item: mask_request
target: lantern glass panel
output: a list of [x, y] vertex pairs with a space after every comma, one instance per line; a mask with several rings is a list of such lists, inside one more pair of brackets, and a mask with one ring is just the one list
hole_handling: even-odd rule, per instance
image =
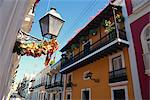
[[42, 34], [43, 36], [48, 33], [48, 28], [49, 28], [48, 24], [49, 26], [48, 21], [48, 16], [46, 16], [40, 20], [41, 28]]
[[63, 25], [63, 20], [60, 19], [53, 16], [49, 15], [50, 16], [49, 19], [49, 34], [51, 34], [55, 36], [58, 36], [59, 32], [61, 29]]

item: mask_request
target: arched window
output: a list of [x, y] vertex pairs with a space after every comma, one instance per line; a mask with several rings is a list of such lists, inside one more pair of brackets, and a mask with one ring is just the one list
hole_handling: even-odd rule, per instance
[[150, 76], [150, 23], [147, 25], [146, 25], [141, 34], [141, 40], [143, 52], [143, 58], [145, 66], [145, 73], [149, 75], [147, 76]]

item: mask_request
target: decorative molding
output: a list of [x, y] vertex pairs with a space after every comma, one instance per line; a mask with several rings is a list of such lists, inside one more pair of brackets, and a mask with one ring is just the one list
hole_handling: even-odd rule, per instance
[[122, 67], [125, 68], [125, 63], [123, 51], [116, 53], [110, 56], [109, 57], [109, 71], [112, 71], [112, 59], [118, 56], [121, 56], [122, 62]]
[[107, 84], [112, 87], [114, 87], [118, 86], [127, 85], [128, 83], [128, 81], [123, 81], [121, 82], [111, 83]]
[[146, 3], [143, 7], [142, 5], [142, 9], [134, 11], [131, 15], [130, 14], [128, 21], [129, 19], [129, 23], [133, 23], [133, 22], [146, 14], [150, 12], [150, 2]]

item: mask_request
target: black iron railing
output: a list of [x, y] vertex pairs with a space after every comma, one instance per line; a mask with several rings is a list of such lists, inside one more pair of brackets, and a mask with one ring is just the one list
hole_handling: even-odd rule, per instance
[[[61, 69], [62, 69], [71, 64], [86, 56], [99, 49], [100, 48], [104, 47], [106, 44], [110, 43], [116, 39], [117, 39], [117, 34], [115, 30], [113, 30], [113, 31], [107, 34], [101, 38], [97, 41], [90, 45], [89, 50], [88, 49], [85, 54], [85, 51], [86, 50], [83, 50], [77, 54], [73, 57], [69, 59], [64, 59], [64, 60], [61, 65]], [[125, 31], [121, 30], [119, 30], [119, 38], [125, 40], [127, 40]]]
[[67, 84], [66, 82], [66, 88], [70, 88], [74, 85], [73, 84], [72, 82], [68, 82]]
[[127, 79], [127, 77], [126, 68], [122, 68], [120, 69], [111, 71], [110, 73], [109, 71], [109, 83], [113, 83], [122, 81], [126, 81]]
[[64, 82], [61, 81], [57, 82], [51, 83], [45, 86], [45, 89], [47, 89], [55, 87], [63, 87], [63, 83]]
[[33, 89], [38, 88], [42, 86], [45, 86], [46, 83], [44, 82], [39, 84], [38, 84], [34, 86], [33, 85]]

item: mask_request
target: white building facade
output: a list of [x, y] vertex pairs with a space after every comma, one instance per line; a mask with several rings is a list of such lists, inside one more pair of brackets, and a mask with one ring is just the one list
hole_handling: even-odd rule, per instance
[[18, 65], [20, 58], [18, 55], [14, 54], [13, 53], [13, 49], [16, 39], [17, 34], [19, 30], [19, 29], [23, 29], [24, 31], [29, 32], [30, 31], [33, 20], [34, 14], [29, 12], [34, 9], [33, 8], [34, 4], [35, 4], [36, 0], [0, 0], [0, 38], [0, 84], [1, 82], [0, 89], [0, 100], [6, 99], [6, 97], [9, 91], [11, 84], [11, 79], [13, 78], [14, 72], [16, 69]]

